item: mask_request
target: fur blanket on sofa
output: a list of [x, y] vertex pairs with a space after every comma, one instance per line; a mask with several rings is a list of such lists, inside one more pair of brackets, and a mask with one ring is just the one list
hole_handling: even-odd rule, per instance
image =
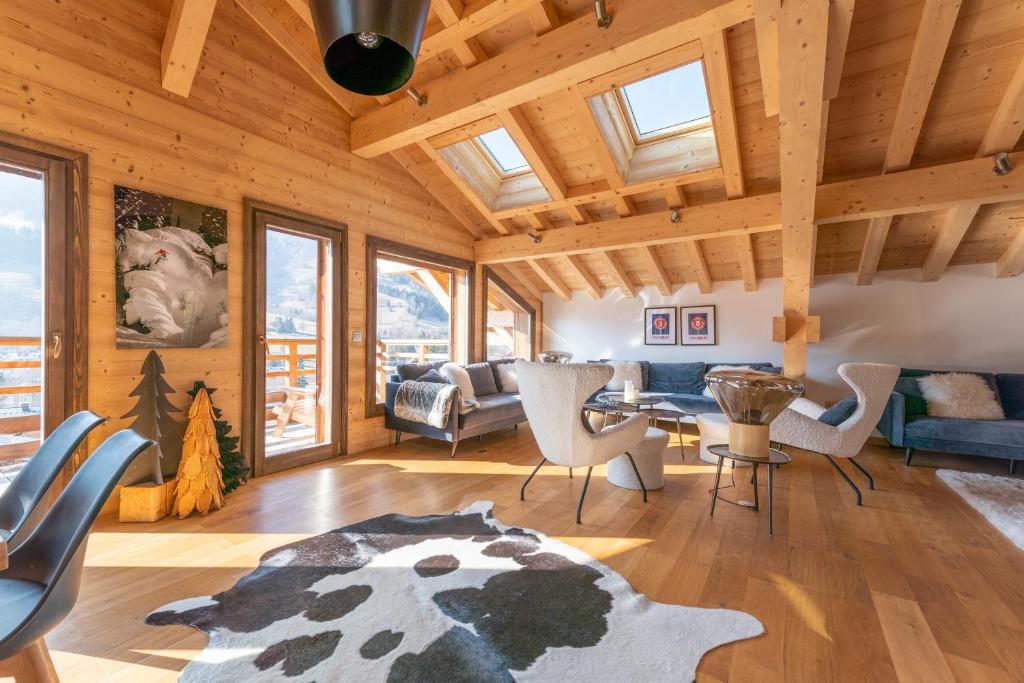
[[462, 402], [462, 394], [458, 385], [431, 382], [405, 381], [399, 387], [395, 400], [395, 416], [405, 420], [426, 424], [441, 429], [446, 428], [450, 418], [453, 401], [461, 408]]

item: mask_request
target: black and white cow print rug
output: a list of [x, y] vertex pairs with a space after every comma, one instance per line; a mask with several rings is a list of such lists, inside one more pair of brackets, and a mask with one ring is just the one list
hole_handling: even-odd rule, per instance
[[190, 625], [210, 635], [208, 647], [186, 667], [179, 680], [189, 682], [322, 681], [466, 682], [505, 681], [691, 681], [702, 655], [720, 645], [762, 634], [763, 626], [753, 616], [733, 610], [696, 608], [656, 603], [635, 592], [624, 578], [580, 550], [531, 530], [507, 527], [493, 518], [491, 502], [478, 502], [455, 514], [418, 517], [385, 515], [268, 551], [257, 569], [223, 593], [175, 602], [148, 615], [148, 625]]

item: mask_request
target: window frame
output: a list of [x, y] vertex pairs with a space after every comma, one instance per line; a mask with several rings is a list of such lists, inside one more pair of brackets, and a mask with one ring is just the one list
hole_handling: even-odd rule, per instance
[[[469, 138], [475, 150], [481, 155], [491, 170], [500, 181], [504, 181], [526, 175], [534, 172], [527, 159], [527, 165], [519, 170], [512, 172], [507, 172], [503, 169], [498, 161], [489, 150], [484, 142], [480, 139], [480, 135], [486, 134], [495, 130], [507, 130], [503, 128], [497, 128]], [[519, 150], [521, 155], [523, 150]], [[512, 143], [515, 144], [514, 138]]]
[[[713, 128], [713, 118], [711, 94], [708, 88], [706, 74], [702, 58], [697, 59], [671, 67], [667, 69], [632, 80], [613, 89], [614, 99], [618, 107], [618, 112], [625, 121], [635, 148], [672, 138], [685, 136], [700, 131]], [[709, 107], [708, 116], [683, 124], [679, 127], [664, 129], [660, 132], [653, 132], [645, 135], [640, 132], [630, 104], [624, 89], [629, 86], [687, 66], [694, 63], [700, 63], [703, 83]]]
[[[377, 259], [383, 258], [444, 271], [453, 274], [453, 285], [462, 273], [466, 294], [466, 358], [469, 363], [475, 356], [474, 312], [475, 290], [475, 264], [470, 261], [376, 237], [366, 237], [366, 284], [365, 377], [365, 417], [370, 418], [384, 415], [384, 404], [376, 400], [377, 392], [376, 373], [377, 317]], [[458, 331], [455, 327], [457, 323], [453, 314], [451, 336], [453, 340]], [[457, 298], [454, 285], [452, 289], [453, 312]]]
[[490, 361], [487, 344], [489, 308], [488, 304], [490, 287], [492, 282], [507, 296], [526, 311], [530, 317], [529, 324], [530, 356], [527, 360], [531, 361], [535, 360], [537, 352], [537, 310], [530, 304], [513, 288], [490, 267], [485, 265], [482, 274], [482, 313], [483, 361]]

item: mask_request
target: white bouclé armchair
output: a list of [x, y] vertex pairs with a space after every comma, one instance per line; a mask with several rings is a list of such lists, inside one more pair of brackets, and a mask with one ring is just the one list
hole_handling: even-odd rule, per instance
[[557, 364], [516, 361], [516, 371], [523, 408], [543, 457], [521, 488], [521, 499], [525, 499], [526, 487], [540, 468], [547, 462], [566, 467], [587, 467], [587, 472], [577, 509], [577, 523], [581, 523], [581, 511], [593, 467], [624, 454], [629, 458], [641, 486], [645, 503], [647, 493], [630, 452], [642, 442], [648, 430], [648, 417], [641, 414], [632, 415], [618, 424], [596, 433], [583, 417], [583, 406], [594, 393], [605, 386], [613, 374], [613, 368], [603, 364]]

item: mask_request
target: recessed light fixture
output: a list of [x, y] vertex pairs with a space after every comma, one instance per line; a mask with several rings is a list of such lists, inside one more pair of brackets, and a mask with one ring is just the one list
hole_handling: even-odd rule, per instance
[[994, 162], [993, 173], [1000, 176], [1008, 174], [1014, 168], [1007, 153], [999, 153], [994, 156]]
[[539, 244], [541, 241], [541, 236], [535, 233], [531, 232], [526, 235], [530, 241], [535, 244]]

